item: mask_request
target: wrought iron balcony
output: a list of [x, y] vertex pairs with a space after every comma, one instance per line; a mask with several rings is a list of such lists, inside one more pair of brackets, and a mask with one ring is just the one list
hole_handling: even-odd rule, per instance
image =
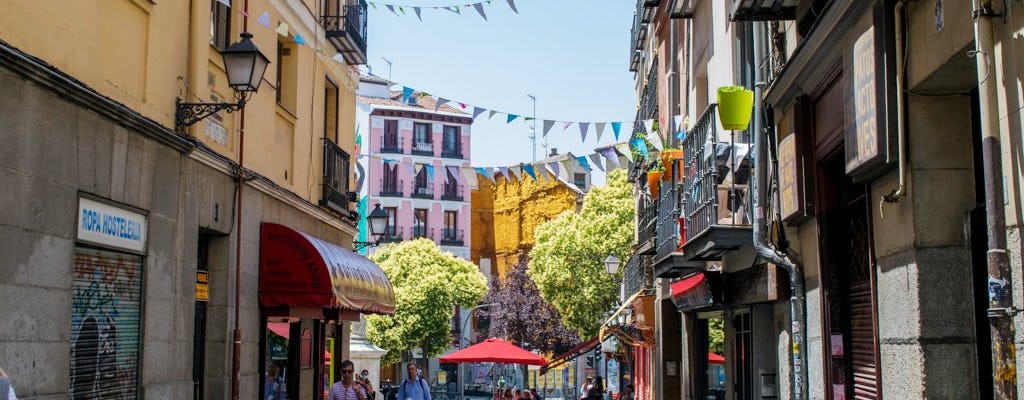
[[378, 194], [382, 197], [404, 197], [404, 181], [395, 179], [387, 180], [389, 179], [381, 179], [381, 183], [380, 188]]
[[694, 14], [698, 0], [672, 0], [669, 7], [670, 18], [692, 18]]
[[697, 121], [683, 142], [684, 162], [682, 193], [684, 226], [683, 249], [688, 261], [703, 261], [720, 260], [724, 254], [731, 251], [751, 249], [751, 214], [748, 183], [752, 169], [750, 138], [746, 131], [731, 131], [727, 134], [717, 132], [716, 104], [712, 104]]
[[401, 143], [397, 137], [392, 137], [384, 136], [381, 141], [381, 146], [380, 153], [401, 154], [403, 153], [403, 148], [402, 150]]
[[446, 144], [442, 147], [442, 151], [441, 156], [447, 158], [462, 159], [463, 155], [461, 149], [457, 146], [450, 146]]
[[463, 192], [461, 186], [456, 182], [446, 182], [443, 187], [443, 191], [442, 193], [441, 200], [462, 201], [464, 200]]
[[433, 240], [434, 232], [434, 228], [428, 228], [424, 226], [420, 225], [418, 226], [412, 226], [412, 236], [415, 240], [415, 238], [428, 238]]
[[640, 291], [640, 290], [653, 287], [653, 281], [654, 277], [650, 261], [650, 256], [644, 255], [635, 255], [626, 262], [623, 272], [623, 277], [624, 289], [627, 296]]
[[320, 19], [325, 31], [325, 36], [342, 56], [346, 62], [351, 65], [367, 64], [367, 3], [363, 0], [323, 0], [323, 14]]
[[730, 14], [733, 21], [766, 21], [795, 20], [797, 16], [797, 10], [800, 0], [735, 0]]
[[642, 22], [647, 23], [653, 21], [657, 8], [660, 4], [662, 0], [637, 0], [636, 9], [637, 7], [636, 14], [641, 17]]
[[656, 118], [658, 113], [658, 78], [657, 71], [659, 58], [655, 57], [646, 78], [645, 85], [640, 102], [639, 118], [644, 120]]
[[415, 198], [428, 199], [433, 199], [434, 195], [433, 191], [432, 184], [428, 182], [429, 183], [423, 184], [417, 184], [414, 188], [411, 197]]
[[464, 233], [462, 229], [444, 228], [442, 231], [441, 245], [454, 246], [464, 246]]
[[658, 203], [657, 199], [652, 199], [646, 196], [639, 196], [637, 211], [638, 218], [637, 223], [637, 237], [636, 254], [653, 254], [655, 249], [655, 245], [658, 211]]
[[434, 156], [433, 143], [429, 142], [414, 142], [412, 149], [411, 154], [415, 155], [430, 156]]
[[349, 177], [349, 155], [334, 143], [330, 140], [325, 138], [323, 141], [323, 155], [324, 161], [323, 166], [322, 197], [319, 204], [341, 213], [349, 213], [348, 181]]
[[386, 243], [399, 242], [403, 240], [403, 227], [393, 226], [386, 226], [385, 233], [381, 235], [380, 240], [382, 243]]

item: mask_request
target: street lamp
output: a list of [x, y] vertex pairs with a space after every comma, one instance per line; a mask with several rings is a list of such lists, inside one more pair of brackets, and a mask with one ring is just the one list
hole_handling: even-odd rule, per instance
[[619, 268], [621, 261], [616, 257], [611, 252], [604, 261], [605, 269], [607, 273], [611, 275], [615, 275]]
[[[460, 337], [459, 340], [459, 346], [461, 349], [463, 340], [466, 336], [465, 334], [466, 326], [471, 319], [472, 321], [472, 313], [481, 308], [497, 305], [500, 303], [488, 303], [477, 305], [470, 309], [465, 322], [463, 322], [461, 330], [459, 332]], [[464, 392], [465, 394], [465, 370], [466, 372], [465, 364], [460, 364], [457, 376], [457, 383], [459, 390], [459, 395], [458, 399], [462, 400], [465, 399]], [[466, 341], [472, 341], [468, 337]]]
[[263, 79], [269, 60], [250, 39], [254, 36], [244, 31], [241, 35], [241, 40], [231, 45], [221, 53], [228, 80], [229, 85], [235, 92], [236, 103], [193, 103], [181, 102], [180, 98], [176, 98], [175, 128], [179, 131], [219, 111], [225, 111], [230, 112], [242, 109], [253, 93], [257, 91]]
[[369, 235], [376, 238], [374, 242], [353, 241], [353, 249], [357, 251], [367, 247], [376, 246], [380, 244], [381, 238], [386, 232], [389, 218], [387, 213], [382, 209], [379, 203], [377, 203], [373, 211], [367, 216]]

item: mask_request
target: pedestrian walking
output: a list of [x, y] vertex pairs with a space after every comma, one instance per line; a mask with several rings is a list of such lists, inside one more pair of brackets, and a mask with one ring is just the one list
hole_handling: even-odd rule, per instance
[[588, 394], [593, 386], [594, 380], [594, 376], [588, 376], [584, 384], [582, 385], [579, 396], [580, 400], [588, 400]]
[[340, 363], [342, 380], [332, 385], [329, 394], [328, 400], [368, 400], [368, 396], [366, 388], [364, 384], [354, 379], [354, 364], [349, 360], [345, 360]]
[[586, 393], [586, 400], [603, 400], [604, 390], [603, 381], [600, 376], [596, 376], [593, 381], [594, 383]]
[[360, 374], [359, 378], [359, 382], [361, 382], [365, 387], [367, 391], [369, 400], [375, 400], [376, 392], [373, 385], [369, 378], [369, 373], [367, 369], [363, 369]]
[[14, 388], [9, 378], [4, 370], [0, 367], [0, 399], [13, 400], [17, 400]]
[[634, 387], [632, 383], [626, 383], [624, 389], [620, 392], [618, 400], [634, 400]]
[[398, 400], [431, 400], [429, 387], [425, 380], [419, 376], [419, 371], [416, 363], [410, 362], [407, 367], [408, 379], [403, 379], [399, 387]]

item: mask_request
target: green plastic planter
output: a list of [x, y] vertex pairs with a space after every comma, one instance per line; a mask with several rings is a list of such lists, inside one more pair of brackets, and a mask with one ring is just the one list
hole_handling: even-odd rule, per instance
[[746, 130], [752, 115], [753, 99], [753, 92], [741, 86], [725, 86], [717, 89], [718, 112], [720, 120], [724, 129], [729, 130]]

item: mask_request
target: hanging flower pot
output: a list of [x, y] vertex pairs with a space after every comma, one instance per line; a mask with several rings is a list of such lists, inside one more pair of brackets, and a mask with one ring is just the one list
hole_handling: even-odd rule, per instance
[[753, 100], [753, 92], [740, 86], [725, 86], [717, 89], [718, 112], [720, 120], [724, 129], [729, 130], [743, 130], [747, 129], [752, 114]]
[[665, 172], [664, 178], [668, 181], [670, 181], [674, 175], [674, 167], [677, 161], [683, 158], [683, 150], [673, 150], [665, 149], [660, 154], [661, 164], [664, 166]]
[[659, 197], [659, 189], [660, 181], [663, 175], [663, 171], [651, 171], [647, 173], [648, 186], [653, 199]]

